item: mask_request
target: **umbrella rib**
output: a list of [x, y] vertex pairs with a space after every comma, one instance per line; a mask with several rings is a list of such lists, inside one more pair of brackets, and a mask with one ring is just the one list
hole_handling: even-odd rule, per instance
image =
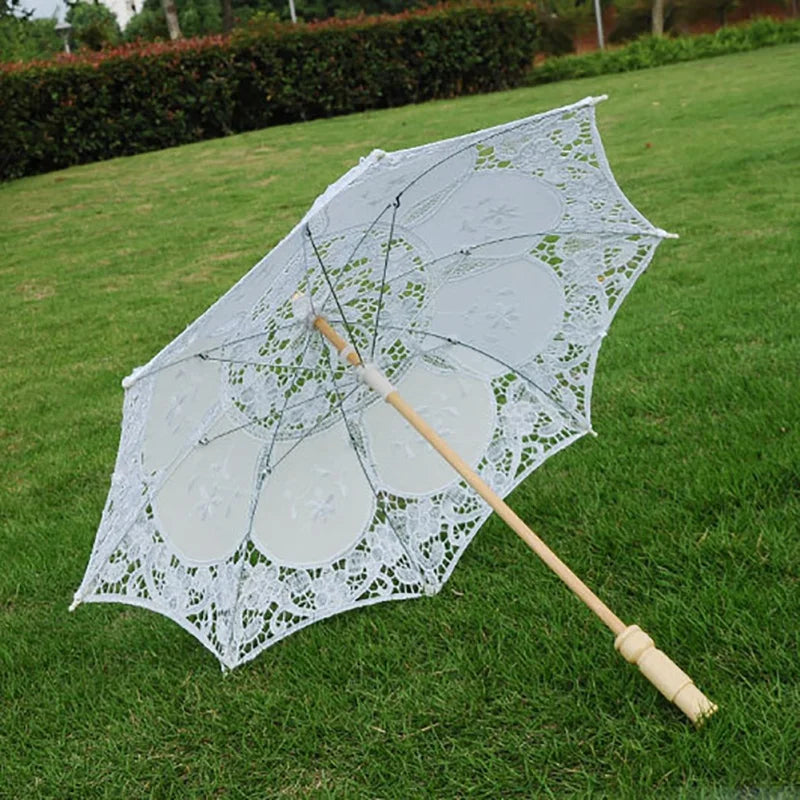
[[263, 337], [267, 334], [292, 328], [305, 324], [305, 320], [301, 319], [286, 324], [278, 326], [270, 331], [263, 331], [243, 337], [225, 342], [219, 345], [216, 345], [203, 351], [205, 353], [210, 353], [223, 348], [255, 339]]
[[[405, 552], [411, 563], [416, 566], [423, 583], [427, 583], [425, 573], [417, 560], [410, 551], [406, 543], [401, 536], [396, 526], [388, 509], [383, 502], [373, 482], [365, 465], [361, 454], [356, 444], [355, 438], [351, 430], [350, 423], [344, 410], [343, 400], [339, 401], [339, 409], [346, 429], [357, 458], [360, 467], [376, 501], [376, 506], [383, 506], [383, 511], [395, 537]], [[339, 386], [332, 371], [332, 379], [335, 387]], [[337, 394], [340, 392], [337, 387]]]
[[583, 429], [587, 427], [585, 422], [564, 406], [531, 378], [504, 360], [476, 346], [447, 335], [429, 331], [416, 330], [397, 326], [384, 326], [388, 330], [396, 330], [433, 337], [447, 343], [463, 347], [473, 351], [496, 362], [527, 382], [563, 412], [570, 417]]
[[[468, 143], [449, 154], [439, 161], [433, 164], [417, 176], [406, 186], [402, 189], [398, 195], [399, 197], [432, 171], [436, 169], [451, 159], [475, 146], [476, 144], [489, 141], [499, 136], [502, 136], [521, 128], [531, 124], [535, 120], [527, 119], [517, 124], [509, 126], [503, 126], [501, 130], [487, 136], [479, 136], [480, 132], [473, 133], [474, 138]], [[564, 111], [564, 109], [558, 109], [558, 111]]]
[[347, 319], [341, 304], [333, 286], [329, 273], [324, 264], [312, 235], [310, 227], [306, 224], [306, 235], [311, 243], [316, 257], [340, 314], [344, 325], [346, 329], [351, 343], [359, 359], [363, 361], [357, 345], [352, 333], [352, 329]]
[[[298, 407], [317, 398], [326, 396], [327, 392], [318, 393], [304, 402], [294, 404], [291, 406], [287, 406], [289, 398], [286, 397], [283, 407], [280, 412], [275, 428], [266, 459], [268, 466], [270, 461], [278, 435], [279, 430], [285, 411]], [[303, 357], [305, 357], [311, 342], [311, 337], [309, 336], [306, 341], [303, 352]], [[334, 390], [338, 393], [338, 389], [334, 383]], [[333, 378], [333, 371], [330, 376]]]
[[[292, 410], [303, 406], [327, 395], [327, 392], [320, 392], [311, 397], [288, 406], [289, 396], [287, 395], [284, 400], [284, 404], [279, 412], [274, 428], [273, 435], [267, 457], [267, 463], [269, 461], [278, 433], [283, 416], [286, 411]], [[225, 431], [210, 438], [202, 438], [199, 444], [207, 445], [223, 437], [235, 432], [263, 422], [267, 420], [268, 416], [263, 417], [258, 417], [240, 425]], [[295, 386], [294, 380], [289, 387], [289, 391]]]
[[274, 447], [283, 415], [286, 411], [290, 411], [308, 404], [316, 400], [326, 396], [330, 393], [326, 391], [318, 393], [307, 399], [291, 405], [284, 405], [276, 422], [273, 436], [267, 456], [268, 461]]
[[[248, 518], [248, 535], [245, 541], [250, 538], [253, 522], [260, 498], [261, 491], [265, 475], [259, 475], [256, 479], [253, 496], [251, 500]], [[268, 466], [277, 437], [278, 431], [289, 400], [288, 392], [284, 398], [284, 402], [278, 417], [273, 434], [265, 460]], [[247, 560], [243, 557], [238, 565], [236, 585], [236, 597], [232, 606], [231, 614], [235, 616], [241, 595], [241, 577]], [[232, 648], [234, 640], [235, 625], [230, 625], [227, 647], [229, 652]], [[312, 338], [307, 336], [303, 349], [301, 360], [305, 358]], [[296, 385], [297, 375], [290, 384], [289, 391]], [[260, 455], [258, 463], [263, 463]]]
[[496, 131], [485, 136], [481, 136], [481, 130], [470, 134], [466, 134], [466, 137], [472, 137], [468, 143], [457, 149], [429, 167], [414, 178], [398, 195], [400, 196], [428, 174], [440, 166], [461, 153], [467, 151], [478, 143], [486, 142], [533, 124], [538, 124], [543, 119], [559, 114], [571, 113], [586, 107], [593, 108], [598, 99], [605, 99], [605, 95], [600, 98], [589, 98], [569, 106], [559, 108], [527, 118], [515, 124], [498, 126]]
[[[153, 368], [136, 376], [136, 381], [149, 377], [162, 371], [195, 358], [207, 356], [207, 354], [228, 346], [264, 336], [263, 332], [214, 346], [199, 352], [184, 356]], [[283, 326], [278, 326], [274, 331], [295, 327], [300, 324], [304, 324], [305, 320], [300, 320]], [[209, 357], [205, 360], [214, 360]]]
[[386, 286], [386, 279], [388, 268], [390, 252], [392, 248], [395, 224], [398, 209], [400, 204], [399, 195], [393, 204], [393, 210], [386, 253], [384, 263], [377, 306], [375, 323], [372, 337], [370, 359], [374, 358], [375, 349], [379, 326], [380, 315]]
[[612, 236], [652, 236], [657, 235], [650, 231], [644, 231], [633, 228], [629, 230], [604, 230], [593, 231], [582, 228], [566, 229], [554, 228], [549, 230], [518, 234], [507, 237], [503, 237], [462, 247], [422, 263], [391, 277], [392, 281], [398, 280], [408, 275], [431, 266], [439, 262], [458, 255], [469, 256], [477, 249], [512, 241], [551, 235], [556, 236], [580, 234], [597, 238], [608, 238]]
[[[267, 457], [268, 461], [273, 448], [284, 412], [301, 407], [315, 400], [325, 396], [326, 393], [319, 393], [307, 399], [289, 406], [284, 405], [279, 413], [278, 419], [275, 424], [274, 431]], [[205, 437], [200, 439], [199, 443], [205, 446], [219, 439], [243, 429], [259, 424], [267, 420], [269, 417], [258, 417], [240, 425], [236, 426], [210, 438]]]
[[[349, 257], [345, 262], [345, 266], [351, 262], [356, 253], [372, 230], [391, 206], [391, 204], [388, 204], [381, 212], [369, 225], [362, 236], [353, 249]], [[333, 293], [330, 294], [323, 302], [318, 313], [318, 316], [324, 314], [324, 310], [327, 303]]]
[[316, 373], [318, 368], [279, 364], [247, 360], [209, 356], [205, 353], [197, 354], [202, 360], [215, 361], [225, 363], [246, 365], [253, 366], [259, 366], [271, 369], [292, 371], [295, 372], [305, 372]]
[[[277, 436], [282, 417], [286, 411], [298, 408], [326, 395], [328, 393], [319, 393], [310, 398], [294, 404], [290, 406], [284, 406], [279, 413], [267, 457], [268, 461], [271, 455]], [[210, 438], [204, 437], [199, 440], [199, 444], [204, 446], [237, 431], [247, 428], [265, 421], [269, 417], [259, 417], [225, 431]], [[347, 396], [353, 393], [360, 386], [356, 385]]]
[[[322, 421], [320, 421], [313, 428], [306, 432], [294, 442], [290, 449], [285, 453], [281, 457], [278, 461], [271, 465], [273, 470], [279, 466], [305, 439], [317, 432], [317, 431], [320, 426]], [[342, 403], [355, 393], [361, 387], [359, 383], [345, 395], [340, 402]], [[323, 418], [324, 421], [329, 417], [331, 412], [328, 412]]]
[[311, 282], [311, 270], [308, 259], [307, 248], [307, 239], [303, 237], [303, 259], [305, 267], [305, 277], [307, 294], [312, 313], [316, 316], [317, 312], [314, 306]]

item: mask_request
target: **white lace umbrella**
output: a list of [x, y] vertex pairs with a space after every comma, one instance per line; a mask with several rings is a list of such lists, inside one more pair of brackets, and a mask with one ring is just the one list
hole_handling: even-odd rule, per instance
[[144, 606], [172, 618], [212, 650], [226, 668], [235, 667], [289, 634], [317, 620], [354, 607], [437, 592], [493, 507], [617, 635], [616, 646], [695, 720], [714, 708], [637, 626], [625, 626], [519, 519], [501, 499], [553, 453], [590, 431], [591, 384], [600, 343], [617, 308], [667, 233], [654, 227], [627, 201], [611, 175], [594, 121], [595, 97], [577, 104], [451, 140], [388, 154], [376, 150], [325, 192], [295, 229], [220, 300], [145, 366], [126, 378], [123, 431], [111, 489], [84, 579], [72, 603], [118, 601]]

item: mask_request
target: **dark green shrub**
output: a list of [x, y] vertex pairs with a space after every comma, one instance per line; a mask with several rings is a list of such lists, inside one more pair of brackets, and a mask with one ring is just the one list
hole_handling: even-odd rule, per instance
[[497, 4], [484, 6], [442, 7], [390, 17], [337, 20], [311, 25], [271, 25], [258, 33], [138, 46], [50, 63], [19, 66], [0, 72], [0, 105], [5, 111], [0, 133], [0, 178], [6, 179], [112, 157], [147, 151], [284, 122], [511, 87], [522, 81], [532, 62], [537, 36], [535, 13], [527, 6]]
[[42, 59], [52, 57], [64, 49], [63, 40], [56, 31], [54, 19], [36, 19], [20, 17], [10, 14], [0, 16], [0, 62], [24, 61], [38, 58]]

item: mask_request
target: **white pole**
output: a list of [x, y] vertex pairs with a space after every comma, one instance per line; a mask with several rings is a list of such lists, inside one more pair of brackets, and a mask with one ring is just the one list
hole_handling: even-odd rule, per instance
[[291, 19], [293, 23], [297, 23], [296, 11], [295, 10], [294, 0], [288, 0], [289, 4], [290, 13]]
[[598, 46], [602, 51], [604, 48], [604, 37], [602, 15], [600, 4], [600, 0], [594, 0], [594, 4], [596, 20], [598, 41]]

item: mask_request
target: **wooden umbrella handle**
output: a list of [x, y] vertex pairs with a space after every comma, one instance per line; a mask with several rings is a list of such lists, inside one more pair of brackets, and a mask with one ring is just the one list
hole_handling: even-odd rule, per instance
[[654, 647], [653, 640], [637, 626], [628, 626], [609, 609], [597, 596], [525, 523], [477, 474], [417, 412], [373, 365], [365, 365], [347, 341], [336, 332], [324, 317], [316, 316], [313, 325], [350, 364], [364, 371], [363, 379], [384, 396], [385, 401], [399, 412], [430, 444], [567, 586], [586, 604], [615, 635], [615, 647], [631, 663], [637, 664], [642, 672], [669, 701], [673, 702], [698, 725], [718, 709], [694, 685], [690, 678], [683, 672], [662, 652]]

